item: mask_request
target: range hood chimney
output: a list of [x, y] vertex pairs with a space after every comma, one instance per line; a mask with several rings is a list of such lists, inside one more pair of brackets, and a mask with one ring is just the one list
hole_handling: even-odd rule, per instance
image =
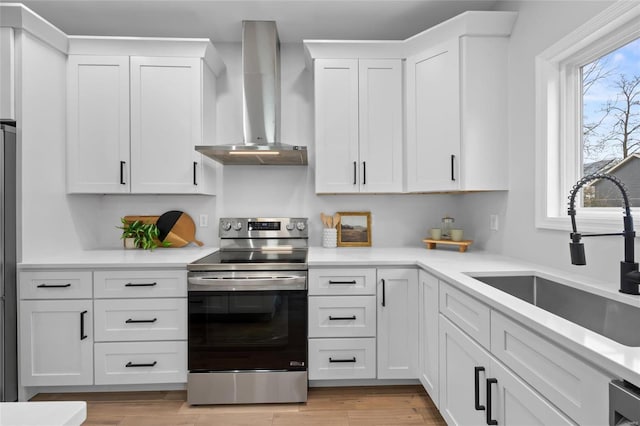
[[280, 45], [275, 21], [243, 21], [243, 29], [242, 44], [244, 144], [232, 145], [196, 146], [195, 149], [205, 155], [225, 165], [308, 165], [306, 147], [288, 145], [280, 143]]

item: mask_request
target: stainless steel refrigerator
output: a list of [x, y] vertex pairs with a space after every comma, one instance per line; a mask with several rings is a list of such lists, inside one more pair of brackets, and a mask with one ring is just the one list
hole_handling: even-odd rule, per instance
[[15, 126], [8, 124], [0, 124], [0, 272], [0, 401], [17, 401], [17, 305], [16, 288], [17, 282], [16, 263], [17, 259], [16, 252], [16, 132]]

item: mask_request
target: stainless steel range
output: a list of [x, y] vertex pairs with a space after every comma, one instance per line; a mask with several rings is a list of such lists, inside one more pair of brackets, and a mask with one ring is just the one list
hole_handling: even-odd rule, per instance
[[307, 269], [308, 235], [307, 218], [221, 218], [219, 226], [220, 250], [188, 265], [188, 402], [193, 405], [204, 404], [260, 403], [304, 402], [307, 398]]

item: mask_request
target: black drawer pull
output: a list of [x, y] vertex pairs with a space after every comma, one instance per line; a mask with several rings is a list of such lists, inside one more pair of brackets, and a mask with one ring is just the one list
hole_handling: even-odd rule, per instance
[[382, 283], [382, 304], [381, 302], [382, 307], [385, 307], [386, 305], [386, 286], [385, 279], [381, 279]]
[[331, 284], [335, 284], [354, 285], [356, 284], [356, 280], [348, 281], [339, 281], [329, 280], [328, 283]]
[[353, 358], [349, 359], [334, 359], [330, 357], [329, 360], [330, 363], [355, 363], [356, 361], [356, 357], [354, 356]]
[[356, 316], [354, 314], [353, 316], [345, 317], [337, 317], [329, 316], [329, 320], [355, 320], [356, 318]]
[[480, 366], [476, 366], [475, 368], [474, 366], [474, 385], [475, 385], [474, 389], [475, 409], [478, 410], [485, 410], [485, 406], [484, 405], [480, 405], [480, 397], [479, 393], [480, 383], [479, 373], [482, 371], [485, 371], [485, 368]]
[[156, 286], [157, 284], [157, 282], [154, 282], [150, 283], [127, 283], [126, 282], [125, 287], [147, 287]]
[[487, 425], [492, 426], [498, 425], [498, 421], [492, 418], [492, 398], [491, 385], [498, 383], [497, 379], [493, 378], [487, 378], [486, 381], [487, 408], [486, 415], [486, 421]]
[[157, 320], [157, 318], [154, 318], [150, 320], [135, 320], [130, 318], [125, 321], [125, 323], [129, 324], [130, 323], [155, 323]]
[[67, 288], [71, 286], [71, 283], [67, 283], [65, 284], [40, 284], [36, 287], [39, 288]]
[[124, 161], [120, 161], [120, 184], [122, 185], [126, 185], [126, 183], [124, 179], [124, 169], [126, 162]]
[[194, 161], [193, 164], [193, 185], [196, 186], [198, 185], [197, 180], [197, 167], [198, 163]]
[[157, 361], [152, 362], [154, 363], [149, 363], [135, 364], [131, 362], [129, 362], [124, 366], [128, 368], [135, 367], [154, 367], [157, 363]]
[[83, 340], [87, 338], [89, 336], [85, 335], [85, 314], [89, 313], [87, 312], [89, 311], [85, 310], [80, 313], [80, 340]]

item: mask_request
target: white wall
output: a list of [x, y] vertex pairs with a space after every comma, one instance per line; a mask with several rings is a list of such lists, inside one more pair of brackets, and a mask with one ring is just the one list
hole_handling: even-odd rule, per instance
[[[465, 195], [462, 211], [470, 212], [464, 218], [475, 226], [477, 235], [487, 235], [486, 247], [491, 250], [549, 266], [607, 281], [612, 289], [619, 286], [619, 263], [623, 258], [623, 237], [600, 237], [584, 240], [588, 266], [579, 267], [570, 265], [568, 232], [535, 229], [534, 208], [535, 176], [534, 171], [535, 145], [534, 133], [535, 115], [535, 84], [534, 61], [535, 56], [607, 7], [612, 2], [592, 1], [524, 1], [520, 2], [502, 2], [501, 9], [516, 10], [519, 14], [511, 37], [509, 55], [509, 130], [510, 150], [509, 155], [510, 191], [506, 193]], [[500, 212], [501, 232], [489, 232], [489, 213]], [[636, 252], [640, 247], [636, 239]], [[619, 225], [622, 231], [622, 214]]]

